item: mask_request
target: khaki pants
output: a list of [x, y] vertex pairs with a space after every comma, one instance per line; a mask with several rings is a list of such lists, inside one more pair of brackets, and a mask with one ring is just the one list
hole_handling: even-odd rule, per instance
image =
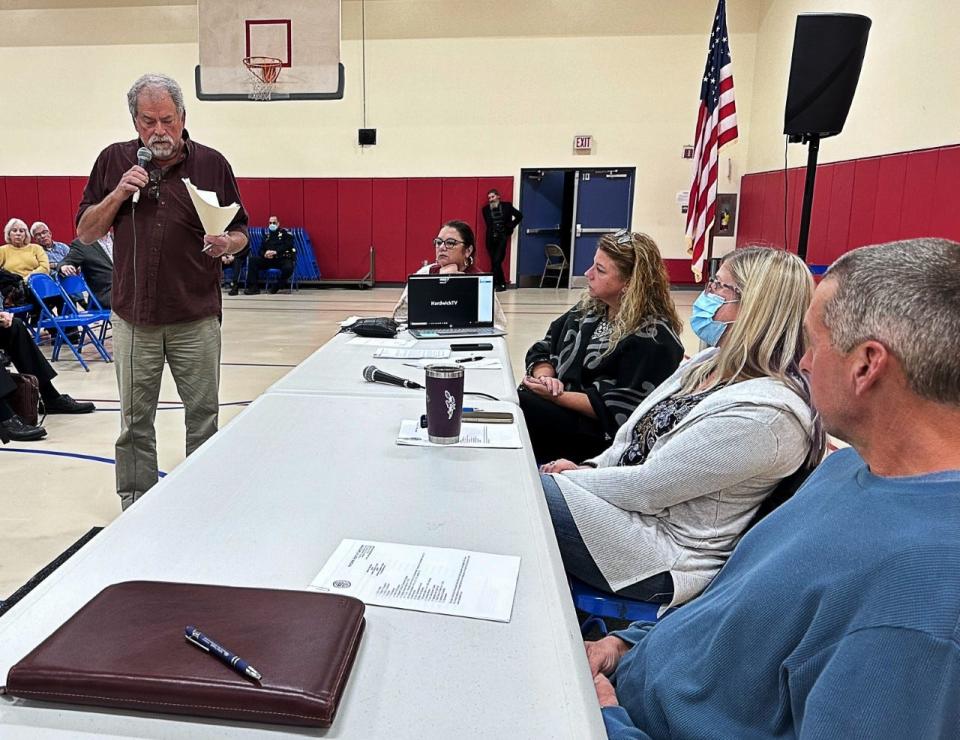
[[164, 360], [169, 366], [184, 406], [186, 431], [186, 455], [190, 454], [217, 431], [219, 404], [218, 397], [221, 343], [220, 326], [216, 316], [191, 322], [161, 326], [134, 326], [113, 313], [112, 317], [114, 355], [121, 405], [121, 431], [116, 443], [116, 472], [117, 492], [124, 510], [158, 481], [155, 423]]

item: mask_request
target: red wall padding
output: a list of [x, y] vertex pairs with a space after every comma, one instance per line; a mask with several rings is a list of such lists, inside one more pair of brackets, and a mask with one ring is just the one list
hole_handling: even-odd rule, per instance
[[932, 233], [960, 241], [960, 192], [960, 147], [940, 148], [932, 202], [931, 206], [930, 227]]
[[372, 179], [367, 179], [339, 180], [338, 237], [338, 269], [336, 274], [325, 276], [332, 278], [350, 278], [361, 277], [368, 271], [369, 261], [369, 249], [372, 242]]
[[[808, 264], [828, 264], [846, 251], [864, 245], [922, 236], [944, 237], [960, 241], [960, 144], [820, 165], [817, 172], [807, 257]], [[741, 180], [737, 236], [737, 247], [760, 243], [784, 247], [784, 175], [782, 171], [750, 173]], [[805, 168], [794, 168], [787, 172], [787, 246], [796, 252], [805, 173]]]
[[[338, 226], [339, 196], [338, 180], [334, 179], [311, 179], [303, 181], [303, 194], [305, 206], [303, 226], [310, 237], [322, 277], [331, 278], [339, 273], [339, 259], [338, 254], [339, 230]], [[248, 202], [244, 193], [244, 203]]]
[[[484, 246], [485, 232], [480, 212], [490, 188], [498, 188], [505, 198], [510, 198], [515, 184], [512, 177], [460, 177], [452, 178], [238, 178], [240, 193], [253, 225], [265, 225], [269, 216], [274, 214], [287, 226], [302, 226], [309, 233], [323, 278], [359, 279], [368, 272], [370, 245], [376, 249], [376, 280], [399, 283], [435, 255], [432, 241], [444, 220], [465, 220], [474, 227], [477, 239], [477, 255], [481, 268], [489, 269], [489, 260]], [[69, 243], [75, 236], [75, 217], [87, 176], [49, 177], [0, 176], [0, 218], [3, 224], [14, 215], [30, 224], [41, 219], [48, 223], [56, 240]]]
[[374, 179], [372, 185], [372, 243], [376, 245], [377, 279], [385, 281], [403, 281], [411, 271], [406, 268], [407, 202], [407, 181], [403, 179]]
[[431, 241], [437, 236], [441, 222], [442, 179], [438, 178], [419, 178], [407, 181], [405, 268], [408, 274], [414, 272], [421, 267], [424, 260], [433, 261], [435, 251]]

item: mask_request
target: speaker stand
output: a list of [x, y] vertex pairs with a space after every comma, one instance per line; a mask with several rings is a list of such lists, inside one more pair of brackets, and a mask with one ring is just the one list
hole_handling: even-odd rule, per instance
[[804, 134], [797, 137], [791, 135], [790, 142], [808, 143], [808, 157], [800, 225], [797, 255], [806, 262], [808, 236], [811, 216], [820, 139], [820, 134]]

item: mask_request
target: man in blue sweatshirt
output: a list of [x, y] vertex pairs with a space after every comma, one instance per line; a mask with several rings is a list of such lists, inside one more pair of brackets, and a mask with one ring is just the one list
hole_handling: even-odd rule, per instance
[[640, 622], [586, 647], [609, 738], [948, 738], [960, 734], [960, 244], [938, 239], [917, 239], [854, 250], [835, 261], [819, 286], [805, 320], [809, 346], [801, 364], [827, 431], [852, 445], [829, 456], [794, 497], [749, 532], [706, 592], [655, 626]]

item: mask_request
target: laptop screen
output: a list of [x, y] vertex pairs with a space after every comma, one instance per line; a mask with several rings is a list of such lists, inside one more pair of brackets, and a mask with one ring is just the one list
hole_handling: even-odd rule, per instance
[[408, 325], [412, 328], [430, 327], [447, 328], [458, 328], [492, 326], [494, 309], [494, 284], [492, 275], [481, 274], [411, 275], [408, 280]]

